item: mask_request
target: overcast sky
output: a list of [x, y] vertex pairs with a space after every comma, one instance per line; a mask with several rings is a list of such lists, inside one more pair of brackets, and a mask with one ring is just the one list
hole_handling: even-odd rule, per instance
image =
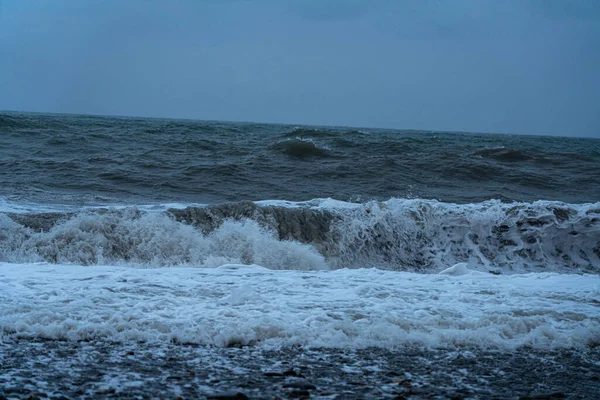
[[0, 0], [0, 110], [9, 110], [99, 114], [395, 128], [564, 135], [600, 137], [600, 0], [587, 0], [161, 0]]

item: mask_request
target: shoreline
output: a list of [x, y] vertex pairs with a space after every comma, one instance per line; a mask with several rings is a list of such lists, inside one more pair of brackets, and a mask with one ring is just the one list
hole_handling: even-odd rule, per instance
[[282, 398], [341, 399], [403, 399], [531, 398], [540, 399], [563, 398], [592, 399], [600, 392], [600, 348], [542, 351], [525, 348], [507, 351], [471, 349], [369, 348], [361, 350], [299, 347], [266, 349], [259, 346], [232, 347], [228, 348], [181, 344], [119, 343], [13, 339], [4, 337], [0, 343], [0, 398], [68, 398], [146, 398], [269, 399]]

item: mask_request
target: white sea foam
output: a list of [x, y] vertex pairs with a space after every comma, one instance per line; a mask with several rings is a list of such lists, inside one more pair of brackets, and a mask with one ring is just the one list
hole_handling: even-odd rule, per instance
[[77, 209], [67, 206], [58, 204], [54, 205], [50, 204], [42, 204], [30, 202], [18, 201], [12, 201], [5, 198], [0, 197], [0, 213], [12, 213], [19, 214], [32, 213], [55, 212], [66, 212], [75, 210]]
[[355, 209], [361, 207], [363, 204], [343, 201], [330, 198], [316, 198], [306, 201], [296, 201], [298, 202], [283, 200], [264, 200], [255, 202], [255, 204], [265, 207], [270, 206], [293, 208], [309, 208], [317, 210], [320, 209], [332, 210]]
[[137, 209], [148, 212], [163, 212], [169, 209], [183, 209], [187, 207], [201, 207], [208, 205], [204, 203], [157, 203], [137, 204], [135, 205], [123, 203], [106, 202], [101, 204], [89, 205], [82, 206], [78, 205], [44, 203], [40, 203], [19, 201], [13, 201], [0, 197], [0, 213], [26, 214], [37, 213], [57, 213], [76, 212], [102, 209], [119, 210], [135, 207]]
[[324, 257], [312, 246], [292, 241], [283, 241], [276, 238], [273, 232], [261, 227], [257, 222], [250, 220], [235, 221], [227, 220], [220, 227], [206, 236], [192, 226], [181, 223], [162, 213], [139, 213], [131, 208], [121, 213], [82, 213], [54, 226], [52, 230], [31, 235], [30, 231], [21, 227], [5, 215], [0, 214], [0, 233], [8, 232], [0, 243], [0, 257], [4, 260], [17, 263], [53, 260], [58, 264], [64, 263], [101, 264], [107, 263], [149, 267], [187, 265], [213, 267], [228, 263], [260, 264], [270, 268], [284, 268], [302, 270], [327, 269]]
[[564, 348], [583, 348], [600, 344], [600, 277], [589, 275], [563, 275], [548, 273], [502, 276], [469, 272], [464, 265], [456, 267], [457, 275], [430, 275], [368, 269], [321, 271], [294, 271], [272, 270], [256, 266], [224, 265], [220, 268], [161, 268], [152, 270], [110, 266], [96, 267], [42, 264], [12, 264], [0, 263], [0, 332], [5, 336], [77, 340], [147, 341], [152, 342], [178, 341], [221, 346], [236, 344], [255, 344], [263, 346], [305, 345], [309, 346], [348, 347], [422, 345], [430, 347], [487, 348], [511, 349], [523, 345], [543, 349]]

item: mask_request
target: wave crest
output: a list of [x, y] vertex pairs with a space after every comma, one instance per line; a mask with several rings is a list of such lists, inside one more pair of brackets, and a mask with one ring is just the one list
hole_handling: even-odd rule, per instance
[[[16, 223], [4, 215], [0, 223], [0, 235], [5, 239], [0, 246], [0, 260], [11, 262], [31, 262], [44, 261], [54, 263], [76, 263], [86, 265], [107, 264], [131, 264], [145, 266], [164, 266], [187, 265], [214, 267], [230, 263], [259, 264], [272, 269], [326, 269], [324, 258], [313, 248], [306, 244], [278, 239], [273, 232], [249, 219], [241, 221], [226, 220], [208, 234], [204, 234], [193, 226], [176, 221], [170, 214], [144, 212], [134, 209], [126, 209], [121, 211], [103, 212], [86, 212], [74, 215], [44, 214], [39, 223], [37, 216], [20, 219], [15, 216], [23, 225]], [[34, 226], [47, 227], [47, 231], [34, 231]]]
[[80, 213], [2, 214], [0, 221], [0, 261], [19, 262], [45, 261], [49, 262], [90, 264], [113, 263], [132, 263], [150, 266], [182, 265], [217, 266], [226, 263], [258, 264], [275, 269], [304, 269], [377, 267], [387, 269], [426, 272], [438, 272], [460, 262], [467, 262], [471, 268], [497, 273], [550, 272], [600, 273], [600, 204], [577, 205], [553, 202], [517, 203], [508, 204], [496, 201], [464, 205], [425, 200], [392, 199], [385, 202], [370, 202], [358, 204], [317, 200], [305, 203], [282, 203], [258, 204], [250, 202], [229, 203], [156, 212], [133, 209], [89, 211]]

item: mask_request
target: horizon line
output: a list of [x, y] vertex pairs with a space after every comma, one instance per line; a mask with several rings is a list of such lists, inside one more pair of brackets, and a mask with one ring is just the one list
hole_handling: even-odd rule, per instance
[[379, 127], [356, 126], [346, 125], [316, 124], [306, 123], [271, 122], [240, 120], [230, 120], [202, 119], [190, 117], [171, 117], [151, 116], [114, 114], [82, 113], [35, 111], [13, 110], [2, 109], [0, 114], [5, 113], [39, 114], [48, 115], [77, 116], [95, 117], [116, 118], [146, 119], [182, 121], [209, 122], [216, 122], [238, 124], [280, 125], [294, 127], [300, 126], [307, 127], [342, 128], [350, 129], [385, 130], [412, 132], [440, 133], [461, 134], [503, 135], [562, 138], [583, 139], [600, 139], [600, 136], [571, 136], [535, 133], [518, 133], [504, 132], [482, 131], [451, 130], [403, 128]]

